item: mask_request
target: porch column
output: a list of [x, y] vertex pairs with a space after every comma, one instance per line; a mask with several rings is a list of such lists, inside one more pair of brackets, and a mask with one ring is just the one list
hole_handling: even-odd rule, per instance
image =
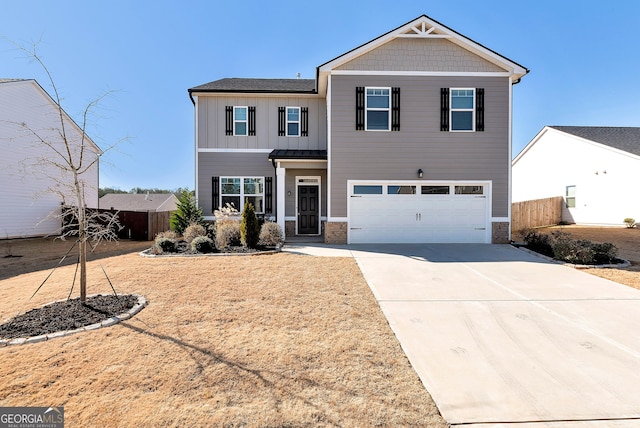
[[277, 214], [276, 221], [280, 226], [282, 230], [283, 236], [285, 238], [285, 206], [286, 196], [285, 187], [286, 169], [278, 166], [276, 169], [277, 184], [276, 195], [276, 202], [277, 200], [276, 208]]

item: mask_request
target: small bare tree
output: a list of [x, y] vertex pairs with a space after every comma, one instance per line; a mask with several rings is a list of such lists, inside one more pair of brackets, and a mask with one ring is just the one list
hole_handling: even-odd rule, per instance
[[[88, 118], [92, 111], [108, 93], [90, 102], [84, 109], [81, 123], [74, 122], [63, 110], [60, 94], [49, 70], [37, 53], [35, 44], [32, 50], [18, 46], [29, 58], [37, 63], [45, 72], [53, 92], [52, 96], [56, 105], [56, 127], [52, 129], [36, 129], [24, 121], [18, 125], [39, 144], [47, 149], [35, 161], [40, 173], [44, 174], [49, 184], [45, 192], [57, 195], [61, 201], [62, 207], [60, 212], [56, 211], [50, 215], [63, 218], [60, 238], [74, 237], [77, 241], [80, 272], [80, 302], [86, 303], [87, 270], [86, 265], [88, 248], [92, 243], [96, 245], [103, 240], [117, 240], [117, 233], [120, 229], [117, 213], [101, 212], [96, 209], [88, 209], [85, 199], [85, 188], [94, 185], [85, 181], [85, 175], [93, 168], [97, 168], [100, 157], [105, 151], [97, 151], [86, 133]], [[80, 128], [79, 138], [77, 132], [71, 132], [70, 126]]]

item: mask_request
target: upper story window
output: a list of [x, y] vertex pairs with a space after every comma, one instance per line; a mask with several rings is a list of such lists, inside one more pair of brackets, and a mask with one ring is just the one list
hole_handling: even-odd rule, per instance
[[255, 114], [256, 106], [226, 106], [226, 135], [233, 136], [256, 136], [255, 127]]
[[286, 107], [286, 136], [290, 136], [295, 137], [300, 136], [300, 107]]
[[391, 103], [390, 98], [390, 88], [366, 88], [365, 111], [366, 109], [365, 122], [365, 130], [377, 130], [390, 131], [390, 107]]
[[244, 106], [242, 107], [238, 107], [234, 106], [233, 115], [233, 135], [240, 136], [246, 136], [248, 132], [248, 116], [247, 111], [248, 107]]
[[394, 87], [356, 87], [356, 130], [379, 131], [400, 131], [400, 88]]
[[450, 112], [450, 131], [474, 131], [475, 101], [475, 89], [451, 89], [450, 94], [451, 99], [450, 103], [451, 107]]
[[568, 208], [575, 208], [576, 206], [576, 187], [575, 185], [566, 186], [565, 200], [567, 209]]
[[308, 112], [308, 107], [283, 107], [278, 107], [278, 136], [297, 137], [309, 137]]
[[484, 131], [484, 88], [441, 88], [441, 131], [462, 132], [479, 132]]

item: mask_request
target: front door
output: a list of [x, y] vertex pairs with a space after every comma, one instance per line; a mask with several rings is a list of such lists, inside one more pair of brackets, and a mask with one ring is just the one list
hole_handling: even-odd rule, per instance
[[319, 186], [310, 186], [302, 185], [298, 187], [298, 234], [319, 234]]

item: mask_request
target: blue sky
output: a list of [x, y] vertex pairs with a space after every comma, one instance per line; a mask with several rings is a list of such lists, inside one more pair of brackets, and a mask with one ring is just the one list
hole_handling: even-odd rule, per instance
[[[103, 148], [125, 139], [104, 157], [99, 184], [128, 190], [133, 187], [194, 188], [193, 108], [186, 89], [225, 77], [294, 78], [299, 71], [303, 78], [315, 78], [315, 67], [419, 16], [424, 14], [532, 70], [514, 89], [513, 152], [514, 156], [546, 125], [640, 126], [640, 71], [640, 2], [633, 0], [610, 1], [550, 0], [519, 2], [500, 0], [346, 1], [327, 0], [318, 2], [247, 0], [241, 2], [203, 1], [147, 1], [3, 0], [0, 18], [0, 36], [27, 47], [40, 40], [38, 51], [52, 73], [63, 98], [62, 106], [76, 119], [88, 103], [108, 91], [115, 91], [101, 103], [95, 120], [88, 129], [89, 135]], [[49, 84], [39, 66], [30, 62], [7, 41], [0, 39], [0, 78], [35, 78], [49, 91]]]

